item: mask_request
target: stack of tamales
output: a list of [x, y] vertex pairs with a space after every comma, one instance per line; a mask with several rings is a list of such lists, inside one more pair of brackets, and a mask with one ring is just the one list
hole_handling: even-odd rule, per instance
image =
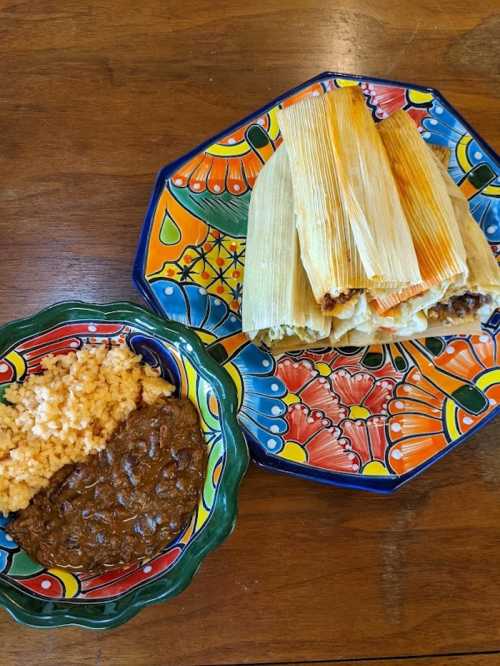
[[500, 301], [500, 271], [484, 235], [471, 216], [466, 199], [447, 173], [447, 151], [433, 150], [424, 142], [411, 118], [402, 110], [375, 125], [359, 87], [349, 87], [306, 99], [277, 113], [284, 142], [263, 168], [253, 190], [249, 213], [243, 297], [243, 330], [256, 341], [279, 351], [327, 343], [332, 346], [367, 344], [421, 336], [476, 332]]

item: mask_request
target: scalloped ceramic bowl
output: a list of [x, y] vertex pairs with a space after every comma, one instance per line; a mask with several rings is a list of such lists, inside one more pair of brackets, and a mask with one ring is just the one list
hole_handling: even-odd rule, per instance
[[53, 306], [32, 317], [10, 323], [0, 329], [0, 398], [7, 385], [40, 371], [40, 361], [45, 355], [70, 353], [84, 345], [113, 345], [125, 343], [153, 367], [160, 367], [162, 375], [176, 386], [178, 395], [189, 398], [196, 406], [209, 451], [207, 474], [201, 499], [189, 527], [156, 557], [96, 576], [73, 574], [58, 568], [46, 569], [31, 560], [10, 538], [5, 530], [8, 519], [0, 519], [0, 603], [16, 620], [29, 625], [43, 627], [74, 625], [91, 628], [106, 628], [116, 626], [131, 618], [143, 607], [172, 597], [186, 587], [207, 553], [219, 545], [235, 526], [238, 487], [248, 462], [247, 448], [236, 421], [236, 392], [228, 376], [204, 350], [196, 335], [180, 324], [165, 321], [133, 304], [88, 305], [77, 301]]
[[239, 421], [244, 430], [254, 459], [264, 467], [325, 483], [383, 492], [393, 491], [444, 455], [500, 412], [500, 315], [493, 316], [480, 336], [440, 338], [363, 348], [310, 350], [275, 357], [251, 343], [241, 332], [240, 302], [243, 288], [247, 215], [252, 188], [259, 171], [281, 141], [276, 111], [311, 95], [320, 95], [337, 88], [360, 85], [368, 108], [376, 122], [399, 109], [405, 109], [417, 125], [426, 141], [447, 146], [451, 152], [449, 172], [469, 200], [470, 209], [500, 260], [500, 164], [494, 152], [437, 90], [410, 84], [351, 75], [326, 72], [284, 94], [165, 167], [159, 173], [144, 224], [134, 267], [134, 281], [152, 308], [169, 318], [190, 325], [232, 377], [239, 397]]

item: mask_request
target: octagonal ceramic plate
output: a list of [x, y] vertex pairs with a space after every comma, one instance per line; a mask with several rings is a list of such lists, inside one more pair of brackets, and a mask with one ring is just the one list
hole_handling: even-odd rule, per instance
[[126, 344], [149, 364], [160, 368], [162, 375], [174, 384], [178, 395], [189, 398], [197, 408], [208, 449], [208, 465], [202, 496], [189, 526], [157, 556], [97, 575], [75, 574], [59, 568], [46, 568], [33, 561], [9, 536], [5, 529], [8, 519], [0, 517], [0, 602], [19, 622], [40, 627], [53, 627], [71, 624], [89, 628], [109, 628], [123, 623], [144, 607], [175, 595], [186, 587], [207, 553], [221, 543], [234, 526], [239, 482], [246, 468], [248, 452], [236, 420], [236, 395], [230, 379], [207, 354], [193, 333], [175, 322], [168, 322], [132, 304], [120, 303], [98, 306], [75, 302], [59, 304], [25, 320], [17, 321], [0, 328], [0, 398], [7, 385], [40, 371], [40, 361], [44, 356], [70, 353], [84, 344], [109, 346]]
[[158, 177], [145, 221], [135, 263], [134, 280], [146, 299], [159, 313], [190, 325], [233, 378], [239, 396], [239, 420], [246, 433], [254, 459], [264, 466], [323, 482], [390, 492], [431, 464], [494, 416], [500, 396], [498, 313], [489, 321], [482, 335], [474, 337], [436, 338], [368, 348], [322, 349], [276, 357], [250, 343], [241, 332], [240, 306], [244, 273], [245, 238], [249, 198], [259, 170], [281, 141], [276, 115], [277, 108], [295, 103], [306, 95], [320, 95], [339, 86], [360, 85], [376, 122], [402, 107], [411, 115], [426, 140], [451, 148], [450, 173], [469, 199], [471, 210], [497, 255], [500, 249], [500, 170], [498, 157], [437, 91], [407, 84], [331, 73], [325, 73], [287, 93], [163, 169]]

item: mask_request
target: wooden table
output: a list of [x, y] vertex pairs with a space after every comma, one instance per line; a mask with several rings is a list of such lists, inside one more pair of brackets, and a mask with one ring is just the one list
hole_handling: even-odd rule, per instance
[[[59, 300], [77, 298], [98, 301], [139, 298], [131, 283], [131, 263], [155, 173], [162, 165], [257, 108], [282, 91], [326, 69], [397, 78], [438, 87], [494, 148], [500, 148], [498, 77], [500, 19], [493, 1], [410, 0], [370, 1], [257, 0], [239, 3], [229, 0], [122, 0], [12, 0], [0, 3], [0, 323], [19, 317]], [[147, 609], [121, 629], [100, 633], [74, 629], [40, 632], [17, 625], [0, 612], [0, 663], [10, 666], [161, 664], [365, 664], [403, 666], [494, 666], [500, 663], [500, 430], [493, 424], [401, 491], [389, 498], [323, 487], [250, 468], [241, 490], [240, 515], [235, 535], [207, 559], [190, 588], [173, 602]]]

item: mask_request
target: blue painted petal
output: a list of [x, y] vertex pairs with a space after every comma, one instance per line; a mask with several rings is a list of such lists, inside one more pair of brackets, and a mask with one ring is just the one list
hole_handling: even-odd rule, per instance
[[212, 332], [218, 339], [239, 331], [241, 327], [240, 322], [237, 320], [229, 319], [230, 315], [230, 311], [228, 306], [222, 299], [215, 297], [211, 297], [210, 302], [210, 310], [207, 322], [211, 322], [210, 328], [207, 324], [206, 328]]
[[0, 573], [2, 573], [7, 570], [8, 560], [8, 556], [6, 551], [2, 550], [0, 550]]
[[470, 207], [472, 215], [479, 223], [490, 243], [500, 243], [500, 200], [480, 194], [470, 200]]
[[456, 150], [452, 150], [450, 154], [448, 165], [448, 170], [449, 174], [457, 184], [463, 178], [464, 174], [463, 170], [459, 164], [457, 158], [456, 154]]
[[441, 124], [456, 132], [461, 135], [467, 132], [464, 127], [460, 122], [453, 113], [452, 113], [438, 100], [434, 100], [428, 113]]
[[284, 444], [283, 439], [278, 435], [271, 434], [259, 426], [250, 418], [244, 412], [240, 412], [238, 417], [242, 427], [246, 429], [254, 441], [270, 453], [278, 453], [283, 448]]
[[204, 323], [209, 311], [208, 302], [208, 298], [206, 290], [198, 285], [186, 285], [184, 288], [189, 305], [190, 321], [189, 320], [190, 325], [196, 328], [205, 328]]
[[287, 407], [285, 403], [280, 399], [275, 399], [265, 396], [258, 396], [245, 392], [243, 398], [242, 404], [245, 411], [254, 413], [256, 415], [261, 415], [266, 418], [269, 417], [278, 417], [282, 416], [286, 413]]
[[457, 165], [451, 165], [451, 159], [450, 162], [448, 170], [450, 176], [451, 176], [455, 183], [458, 183], [463, 178], [464, 174], [463, 170]]
[[246, 416], [251, 419], [270, 434], [283, 434], [287, 429], [287, 422], [283, 419], [278, 417], [262, 415], [254, 410], [244, 408], [243, 409]]
[[422, 136], [427, 142], [452, 148], [455, 146], [460, 137], [453, 132], [450, 132], [450, 129], [440, 124], [432, 125], [429, 119], [425, 118], [422, 122], [423, 129]]
[[456, 151], [452, 151], [450, 154], [448, 165], [449, 170], [452, 168], [456, 168], [461, 172], [463, 171], [462, 170], [459, 165], [456, 154]]
[[233, 359], [233, 363], [237, 366], [243, 376], [250, 375], [268, 375], [274, 371], [275, 363], [272, 355], [265, 351], [255, 345], [252, 344], [245, 347], [237, 353]]
[[14, 540], [2, 529], [0, 529], [0, 548], [9, 551], [15, 551], [18, 547]]
[[431, 143], [453, 147], [466, 131], [462, 124], [458, 122], [454, 116], [442, 105], [440, 101], [436, 100], [431, 106], [429, 113], [430, 117], [424, 118], [422, 122], [422, 126], [424, 130], [422, 134], [423, 138]]
[[205, 330], [216, 334], [219, 338], [234, 331], [229, 330], [221, 333], [217, 331], [219, 325], [223, 330], [229, 314], [229, 308], [222, 300], [211, 295], [208, 300], [208, 314], [204, 326]]
[[187, 303], [181, 286], [175, 281], [164, 279], [160, 279], [151, 283], [152, 290], [160, 307], [167, 317], [173, 320], [183, 323], [189, 324], [189, 308]]
[[426, 123], [427, 118], [422, 121], [422, 127], [425, 129], [422, 133], [422, 137], [429, 143], [443, 146], [448, 147], [452, 147], [456, 144], [456, 139], [452, 138], [447, 130], [439, 127], [430, 127]]
[[229, 311], [227, 316], [225, 320], [220, 325], [215, 328], [214, 332], [218, 338], [227, 336], [231, 334], [241, 332], [241, 320], [239, 316], [234, 313]]
[[263, 377], [253, 376], [245, 379], [245, 393], [259, 396], [270, 397], [283, 397], [288, 392], [283, 383], [279, 378], [272, 376]]

